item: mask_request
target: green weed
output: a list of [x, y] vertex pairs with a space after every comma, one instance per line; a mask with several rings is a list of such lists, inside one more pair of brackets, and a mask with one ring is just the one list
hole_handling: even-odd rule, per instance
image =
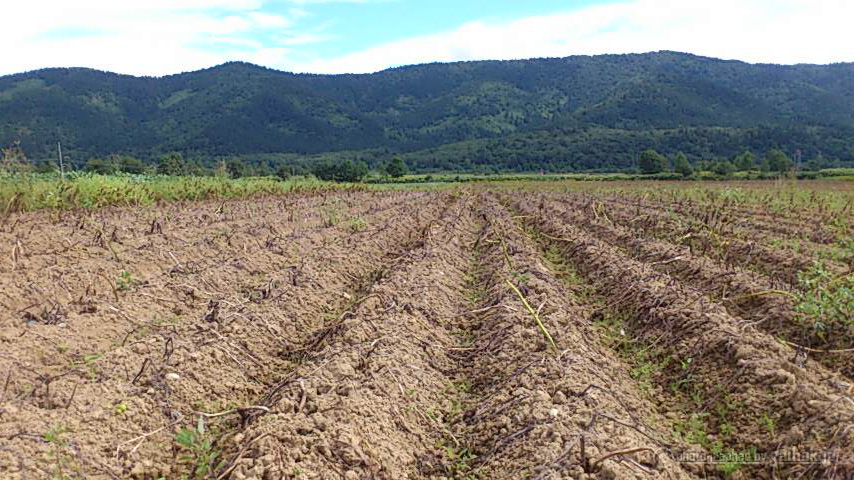
[[127, 271], [122, 271], [116, 282], [116, 289], [119, 291], [127, 291], [131, 289], [136, 283], [131, 273]]
[[480, 477], [473, 469], [472, 463], [476, 460], [477, 456], [472, 451], [465, 447], [457, 447], [443, 444], [445, 442], [440, 442], [439, 446], [444, 452], [449, 465], [449, 478], [456, 480], [478, 480]]
[[759, 420], [760, 425], [764, 427], [770, 434], [772, 438], [775, 437], [776, 429], [776, 415], [766, 413], [761, 416]]
[[70, 442], [65, 436], [70, 431], [65, 427], [58, 424], [43, 434], [43, 440], [50, 445], [51, 449], [49, 456], [49, 461], [51, 465], [51, 478], [54, 480], [66, 480], [72, 478], [71, 473], [74, 469], [73, 462], [73, 458], [69, 452]]
[[811, 336], [824, 344], [829, 341], [847, 343], [854, 318], [850, 315], [854, 310], [854, 274], [838, 276], [829, 270], [823, 263], [819, 262], [811, 269], [802, 273], [799, 277], [799, 291], [796, 311], [801, 321], [810, 331]]
[[184, 428], [175, 436], [175, 442], [183, 452], [180, 459], [183, 464], [189, 467], [190, 473], [189, 478], [197, 479], [206, 478], [225, 464], [224, 460], [218, 461], [221, 451], [213, 447], [214, 435], [206, 430], [203, 417], [200, 417], [196, 429]]
[[359, 217], [355, 217], [349, 221], [347, 228], [349, 232], [354, 234], [359, 232], [363, 230], [367, 227], [367, 223]]

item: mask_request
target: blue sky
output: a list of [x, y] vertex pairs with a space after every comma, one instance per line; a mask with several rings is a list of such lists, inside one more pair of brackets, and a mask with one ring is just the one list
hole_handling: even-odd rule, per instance
[[675, 50], [722, 58], [771, 63], [828, 63], [854, 60], [854, 31], [849, 24], [854, 16], [854, 2], [845, 0], [434, 0], [30, 0], [3, 5], [4, 24], [0, 31], [0, 45], [4, 45], [0, 74], [57, 66], [81, 66], [137, 75], [164, 75], [203, 68], [231, 60], [247, 61], [282, 70], [324, 73], [365, 73], [399, 65], [439, 61], [518, 58]]
[[[438, 0], [422, 1], [408, 0], [383, 0], [371, 2], [325, 3], [303, 6], [311, 19], [306, 22], [343, 41], [325, 41], [314, 46], [313, 53], [320, 56], [336, 56], [351, 53], [387, 42], [452, 30], [464, 24], [475, 21], [506, 22], [525, 17], [579, 9], [585, 6], [608, 3], [604, 1], [588, 0], [573, 1], [559, 0]], [[280, 2], [267, 5], [270, 12], [280, 10], [288, 5]]]

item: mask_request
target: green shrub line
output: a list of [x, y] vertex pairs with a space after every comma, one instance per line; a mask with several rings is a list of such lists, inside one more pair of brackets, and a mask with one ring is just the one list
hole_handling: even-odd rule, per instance
[[366, 178], [363, 182], [367, 184], [407, 184], [430, 183], [460, 183], [518, 181], [562, 181], [566, 180], [598, 182], [641, 181], [716, 181], [739, 180], [770, 180], [789, 179], [806, 180], [829, 179], [854, 179], [854, 168], [838, 168], [815, 171], [804, 171], [782, 174], [777, 172], [745, 171], [724, 175], [708, 171], [697, 172], [687, 177], [675, 172], [664, 172], [652, 174], [628, 173], [578, 173], [556, 174], [494, 174], [488, 175], [445, 173], [408, 175], [397, 178], [375, 176]]
[[318, 181], [312, 178], [294, 177], [284, 181], [275, 177], [251, 177], [237, 178], [122, 174], [106, 175], [74, 172], [62, 178], [57, 174], [10, 174], [0, 175], [0, 215], [44, 209], [64, 210], [79, 209], [94, 209], [109, 206], [143, 206], [164, 202], [183, 201], [218, 200], [338, 190], [366, 189], [366, 185]]
[[[699, 172], [687, 178], [672, 172], [645, 175], [628, 173], [515, 174], [476, 175], [472, 174], [448, 174], [403, 175], [397, 178], [387, 176], [368, 176], [360, 182], [341, 183], [317, 179], [312, 176], [295, 176], [285, 179], [278, 177], [176, 176], [153, 174], [70, 172], [63, 177], [56, 173], [0, 173], [0, 215], [44, 209], [60, 210], [93, 209], [109, 206], [144, 206], [162, 202], [216, 200], [282, 195], [293, 193], [341, 190], [393, 189], [442, 187], [460, 183], [573, 181], [580, 182], [663, 181], [681, 180], [708, 181], [741, 180], [780, 180], [780, 174], [752, 171], [722, 177], [710, 172]], [[854, 169], [828, 169], [815, 172], [800, 172], [783, 177], [790, 179], [854, 179]]]

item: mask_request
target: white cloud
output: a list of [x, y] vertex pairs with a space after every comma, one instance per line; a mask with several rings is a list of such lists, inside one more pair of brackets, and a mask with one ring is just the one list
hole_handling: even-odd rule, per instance
[[139, 75], [161, 75], [208, 67], [232, 59], [279, 64], [284, 61], [285, 53], [280, 45], [271, 45], [264, 41], [264, 36], [286, 38], [298, 37], [292, 33], [293, 19], [288, 16], [261, 12], [262, 0], [84, 0], [66, 1], [31, 0], [23, 2], [11, 2], [3, 7], [4, 24], [0, 31], [0, 43], [3, 47], [3, 59], [0, 63], [0, 75], [44, 67], [83, 66]]
[[591, 7], [571, 12], [526, 18], [507, 23], [472, 22], [453, 31], [399, 41], [332, 59], [320, 59], [293, 67], [298, 71], [328, 73], [357, 73], [372, 72], [393, 66], [417, 63], [482, 59], [510, 59], [610, 53], [636, 53], [661, 50], [675, 50], [710, 56], [754, 62], [783, 63], [827, 63], [854, 60], [854, 30], [850, 27], [854, 14], [854, 3], [846, 0], [634, 0], [622, 3]]
[[307, 45], [332, 39], [329, 28], [303, 28], [304, 22], [312, 21], [311, 4], [332, 2], [373, 3], [393, 0], [278, 0], [281, 13], [273, 14], [261, 7], [270, 0], [28, 0], [3, 2], [2, 13], [0, 74], [57, 66], [84, 66], [130, 74], [162, 75], [208, 67], [229, 60], [245, 60], [280, 69], [322, 73], [371, 72], [398, 65], [429, 62], [486, 59], [507, 59], [586, 54], [643, 52], [667, 49], [754, 62], [799, 63], [824, 63], [854, 60], [854, 29], [849, 25], [854, 17], [854, 3], [849, 0], [637, 0], [505, 22], [471, 22], [452, 31], [398, 41], [334, 58], [309, 58]]

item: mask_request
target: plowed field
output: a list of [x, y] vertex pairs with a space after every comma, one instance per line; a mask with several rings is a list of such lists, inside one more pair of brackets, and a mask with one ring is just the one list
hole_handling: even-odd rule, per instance
[[[60, 478], [375, 479], [854, 478], [854, 360], [850, 306], [839, 293], [851, 279], [853, 263], [843, 249], [852, 222], [777, 216], [759, 207], [741, 207], [716, 215], [700, 203], [617, 195], [470, 190], [438, 192], [347, 192], [73, 212], [32, 212], [3, 218], [0, 235], [6, 254], [0, 261], [0, 479]], [[825, 283], [810, 284], [819, 264]], [[813, 287], [829, 296], [814, 300]]]

